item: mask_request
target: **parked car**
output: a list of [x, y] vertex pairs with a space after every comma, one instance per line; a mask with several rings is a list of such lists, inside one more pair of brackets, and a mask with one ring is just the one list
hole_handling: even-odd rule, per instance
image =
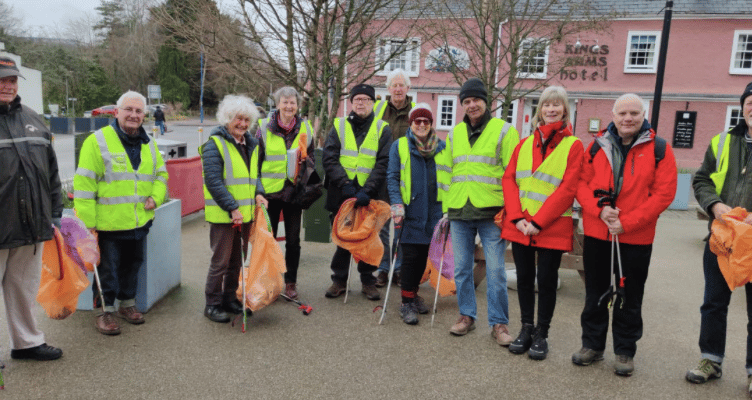
[[102, 117], [109, 116], [115, 116], [117, 106], [115, 105], [106, 105], [108, 106], [104, 106], [91, 110], [91, 116], [93, 117], [104, 116]]

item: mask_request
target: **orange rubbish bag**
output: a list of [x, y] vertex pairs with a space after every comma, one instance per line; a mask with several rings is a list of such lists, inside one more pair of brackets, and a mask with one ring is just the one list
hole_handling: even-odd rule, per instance
[[378, 200], [371, 200], [368, 206], [355, 208], [355, 198], [350, 198], [343, 203], [335, 217], [332, 228], [332, 239], [335, 244], [349, 251], [356, 261], [363, 261], [370, 265], [379, 265], [382, 259], [384, 250], [383, 245], [379, 237], [379, 233], [383, 226], [391, 217], [391, 211], [388, 203]]
[[[436, 289], [438, 283], [439, 271], [437, 267], [433, 265], [429, 257], [427, 261], [427, 265], [421, 280], [421, 284], [424, 282], [429, 281], [431, 286]], [[442, 275], [439, 291], [439, 295], [442, 297], [446, 297], [456, 295], [456, 287], [454, 279], [449, 279]]]
[[88, 287], [89, 283], [85, 273], [65, 250], [65, 242], [59, 230], [55, 227], [53, 239], [44, 243], [43, 263], [39, 290], [37, 296], [37, 300], [51, 319], [64, 319], [76, 311], [79, 294]]
[[719, 219], [714, 220], [711, 227], [711, 235], [709, 241], [710, 250], [717, 255], [720, 269], [731, 291], [752, 281], [752, 226], [743, 222], [749, 214], [745, 209], [738, 207], [725, 214]]
[[250, 243], [252, 247], [249, 268], [243, 267], [239, 276], [239, 284], [236, 293], [238, 299], [243, 303], [243, 268], [246, 272], [245, 280], [246, 290], [245, 306], [255, 312], [270, 304], [276, 300], [284, 288], [284, 275], [286, 268], [284, 255], [278, 243], [273, 235], [267, 211], [264, 207], [260, 206], [255, 209], [255, 217], [251, 231]]

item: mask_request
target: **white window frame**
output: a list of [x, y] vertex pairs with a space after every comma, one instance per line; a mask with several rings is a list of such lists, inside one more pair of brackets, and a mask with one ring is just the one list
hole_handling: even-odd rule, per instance
[[[448, 130], [453, 128], [456, 124], [456, 118], [459, 104], [457, 96], [440, 95], [437, 100], [436, 117], [436, 129]], [[450, 124], [442, 124], [442, 101], [445, 100], [452, 101], [452, 111]]]
[[[661, 31], [629, 31], [627, 38], [624, 63], [624, 73], [656, 73], [660, 49], [661, 35]], [[633, 36], [656, 36], [655, 46], [652, 63], [649, 65], [634, 65], [630, 63], [631, 44]]]
[[742, 112], [741, 106], [737, 105], [728, 105], [727, 110], [726, 117], [724, 123], [725, 124], [724, 128], [724, 132], [726, 132], [730, 129], [737, 125], [731, 123], [732, 113], [737, 110], [739, 121], [744, 119]]
[[[547, 78], [550, 42], [547, 38], [526, 38], [521, 41], [519, 50], [520, 56], [517, 77], [523, 79], [545, 79]], [[539, 41], [545, 41], [546, 44], [544, 52], [543, 65], [543, 72], [524, 72], [523, 70], [525, 59], [522, 55], [525, 50], [525, 45], [531, 42], [536, 42]]]
[[[376, 61], [375, 65], [377, 70], [376, 75], [381, 76], [387, 76], [390, 72], [398, 67], [391, 65], [402, 56], [408, 57], [405, 61], [406, 65], [404, 69], [409, 77], [418, 77], [419, 75], [421, 60], [421, 39], [417, 37], [404, 38], [392, 37], [379, 38], [375, 53]], [[391, 46], [393, 42], [405, 42], [410, 48], [399, 56], [393, 58], [385, 64], [382, 60], [391, 52]]]
[[748, 68], [739, 68], [735, 67], [735, 61], [737, 54], [741, 52], [738, 51], [739, 39], [741, 35], [748, 35], [748, 40], [752, 42], [752, 30], [736, 30], [734, 33], [733, 45], [731, 50], [730, 65], [729, 73], [736, 75], [752, 75], [752, 67]]
[[[513, 100], [511, 103], [512, 107], [512, 111], [508, 117], [512, 121], [507, 120], [505, 121], [510, 123], [514, 126], [516, 126], [517, 114], [518, 107], [519, 103], [519, 100]], [[504, 101], [500, 100], [497, 100], [496, 118], [502, 119], [502, 109]]]

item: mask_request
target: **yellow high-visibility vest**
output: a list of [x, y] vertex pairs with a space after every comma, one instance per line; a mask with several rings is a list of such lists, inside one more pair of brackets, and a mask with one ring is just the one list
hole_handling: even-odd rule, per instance
[[382, 120], [374, 119], [364, 140], [359, 149], [351, 125], [346, 118], [335, 118], [334, 125], [339, 137], [341, 145], [340, 156], [339, 160], [349, 179], [358, 181], [359, 185], [363, 186], [375, 165], [379, 142], [384, 129], [389, 124]]
[[[261, 140], [264, 144], [265, 148], [265, 154], [260, 173], [262, 186], [267, 194], [275, 193], [281, 191], [284, 186], [284, 180], [287, 179], [292, 182], [295, 177], [287, 175], [287, 169], [288, 159], [286, 143], [284, 138], [274, 134], [268, 130], [268, 118], [261, 120], [260, 124]], [[313, 130], [308, 121], [302, 121], [300, 127], [299, 131], [291, 145], [291, 149], [298, 148], [301, 132], [305, 132], [307, 137], [306, 149], [312, 141]]]
[[[531, 135], [524, 140], [518, 155], [516, 174], [516, 181], [519, 191], [520, 202], [522, 211], [527, 211], [532, 217], [537, 213], [548, 198], [560, 185], [566, 170], [569, 152], [573, 144], [580, 139], [573, 136], [565, 136], [552, 152], [543, 161], [536, 170], [532, 173], [534, 136]], [[571, 205], [561, 216], [572, 216]]]
[[723, 188], [729, 165], [729, 160], [730, 142], [728, 132], [724, 132], [717, 135], [711, 140], [711, 147], [716, 158], [716, 168], [715, 172], [711, 173], [710, 176], [715, 185], [715, 190], [718, 195], [720, 195]]

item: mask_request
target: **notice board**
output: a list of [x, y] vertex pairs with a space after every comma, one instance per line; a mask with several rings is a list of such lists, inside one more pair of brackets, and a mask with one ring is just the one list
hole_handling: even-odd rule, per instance
[[677, 111], [676, 116], [673, 134], [673, 139], [672, 148], [692, 148], [695, 132], [697, 112], [693, 111]]

